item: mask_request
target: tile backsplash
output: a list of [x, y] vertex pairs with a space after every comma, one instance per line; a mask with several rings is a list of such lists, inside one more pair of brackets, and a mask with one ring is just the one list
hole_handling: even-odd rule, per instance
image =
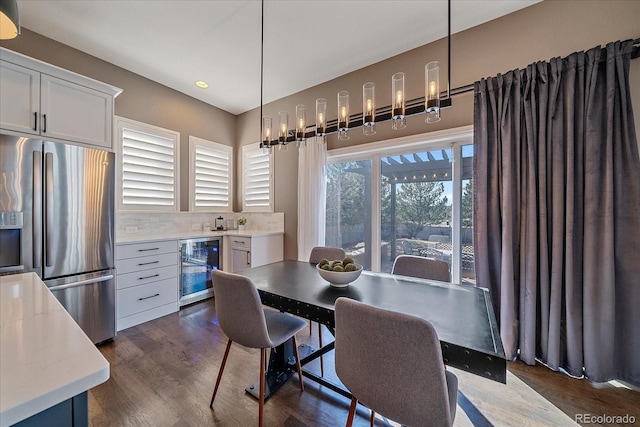
[[144, 212], [117, 212], [116, 217], [116, 236], [127, 236], [138, 235], [142, 236], [181, 233], [189, 234], [195, 231], [202, 231], [207, 222], [212, 230], [216, 228], [216, 218], [223, 217], [223, 225], [226, 229], [227, 219], [236, 219], [243, 217], [247, 219], [246, 229], [258, 231], [284, 231], [284, 213], [196, 213], [186, 212], [166, 213]]

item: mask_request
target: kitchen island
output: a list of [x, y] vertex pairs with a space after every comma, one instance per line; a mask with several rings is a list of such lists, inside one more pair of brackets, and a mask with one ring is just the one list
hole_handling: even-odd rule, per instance
[[87, 390], [108, 380], [110, 372], [108, 362], [35, 273], [0, 276], [0, 427], [15, 425], [57, 425], [88, 426]]

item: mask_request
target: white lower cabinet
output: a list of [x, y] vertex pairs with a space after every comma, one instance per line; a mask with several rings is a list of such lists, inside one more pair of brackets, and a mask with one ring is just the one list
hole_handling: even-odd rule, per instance
[[176, 239], [143, 243], [117, 244], [117, 331], [175, 312], [178, 311], [178, 247]]
[[230, 247], [229, 253], [231, 260], [230, 267], [232, 272], [235, 272], [283, 260], [283, 234], [275, 234], [273, 235], [266, 235], [249, 237], [245, 236], [227, 236], [224, 244]]

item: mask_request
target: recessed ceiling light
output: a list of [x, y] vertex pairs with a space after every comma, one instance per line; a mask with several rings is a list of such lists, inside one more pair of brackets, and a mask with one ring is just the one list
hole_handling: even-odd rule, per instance
[[196, 81], [195, 83], [197, 87], [205, 89], [208, 88], [209, 84], [204, 81]]

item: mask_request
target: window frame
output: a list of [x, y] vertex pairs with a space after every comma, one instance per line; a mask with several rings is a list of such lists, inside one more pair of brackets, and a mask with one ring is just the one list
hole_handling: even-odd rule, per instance
[[465, 145], [473, 145], [473, 125], [432, 132], [336, 149], [327, 151], [327, 165], [349, 161], [368, 160], [372, 161], [372, 181], [371, 185], [372, 211], [371, 235], [373, 244], [371, 250], [372, 271], [381, 271], [381, 247], [381, 158], [389, 156], [398, 155], [413, 151], [417, 152], [451, 148], [453, 153], [452, 167], [453, 171], [453, 177], [452, 224], [457, 224], [452, 230], [452, 245], [456, 245], [460, 250], [454, 251], [451, 265], [452, 283], [461, 283], [461, 261], [460, 233], [462, 192], [461, 168], [458, 163], [461, 159], [461, 147]]
[[[127, 212], [145, 211], [164, 212], [178, 212], [180, 208], [180, 133], [176, 131], [118, 116], [114, 116], [118, 141], [117, 146], [117, 171], [116, 176], [118, 181], [116, 186], [117, 204], [118, 211]], [[174, 176], [172, 205], [154, 205], [132, 204], [124, 204], [123, 195], [124, 174], [123, 169], [123, 131], [125, 128], [136, 132], [145, 133], [173, 141], [173, 148], [174, 152], [173, 159]]]
[[[241, 159], [241, 163], [242, 177], [241, 181], [242, 199], [242, 212], [274, 212], [274, 156], [273, 149], [269, 150], [268, 154], [263, 153], [259, 143], [255, 143], [242, 146]], [[268, 206], [249, 206], [246, 199], [247, 193], [247, 174], [249, 170], [247, 166], [248, 162], [247, 157], [250, 153], [254, 153], [259, 152], [268, 157], [269, 169], [269, 195]]]
[[[189, 135], [189, 211], [194, 212], [233, 212], [233, 183], [234, 169], [233, 147], [194, 136]], [[228, 186], [227, 202], [226, 206], [196, 206], [196, 152], [198, 145], [208, 150], [220, 153], [225, 153], [228, 160], [228, 169], [226, 178]]]

